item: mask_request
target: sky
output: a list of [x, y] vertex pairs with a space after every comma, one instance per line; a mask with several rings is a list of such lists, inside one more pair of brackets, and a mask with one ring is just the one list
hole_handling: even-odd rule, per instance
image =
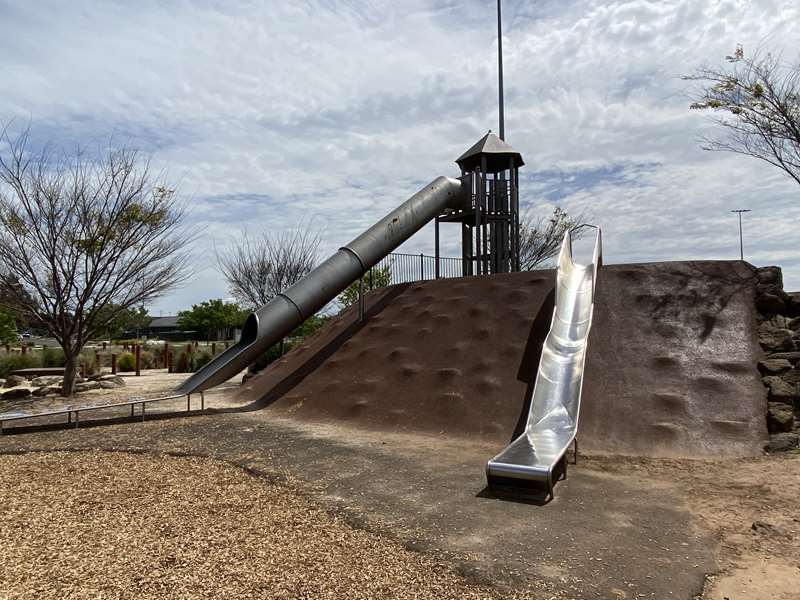
[[[30, 126], [34, 138], [63, 148], [120, 143], [143, 150], [187, 202], [187, 222], [198, 235], [191, 281], [150, 306], [152, 315], [170, 314], [206, 299], [229, 296], [213, 252], [240, 238], [242, 230], [279, 232], [310, 225], [323, 233], [322, 258], [343, 245], [438, 175], [459, 175], [453, 160], [490, 129], [498, 131], [495, 0], [257, 0], [0, 1], [0, 122]], [[534, 216], [549, 214], [556, 207], [588, 215], [602, 227], [605, 263], [739, 258], [738, 224], [730, 209], [750, 208], [744, 219], [744, 257], [755, 265], [782, 265], [786, 289], [800, 289], [800, 189], [779, 170], [753, 158], [700, 150], [699, 137], [721, 133], [706, 114], [688, 110], [692, 87], [680, 77], [703, 65], [720, 66], [739, 44], [747, 52], [761, 46], [796, 62], [800, 2], [790, 1], [563, 1], [503, 0], [507, 140], [527, 162], [521, 171], [521, 205]], [[433, 253], [433, 228], [427, 226], [404, 245], [402, 251]], [[459, 255], [458, 234], [443, 227], [443, 255]]]

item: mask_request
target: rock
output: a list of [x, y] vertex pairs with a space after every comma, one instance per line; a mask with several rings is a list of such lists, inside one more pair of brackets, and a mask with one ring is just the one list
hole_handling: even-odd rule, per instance
[[5, 388], [6, 380], [4, 379], [0, 379], [0, 388]]
[[800, 396], [800, 368], [797, 367], [789, 371], [785, 372], [780, 376], [783, 381], [791, 386], [795, 387], [795, 396]]
[[774, 285], [782, 289], [783, 287], [782, 271], [780, 267], [776, 266], [768, 266], [755, 269], [759, 285]]
[[793, 317], [800, 317], [800, 292], [793, 292], [788, 294], [787, 293], [788, 300], [786, 314]]
[[783, 359], [788, 361], [793, 364], [797, 364], [800, 360], [800, 350], [795, 352], [783, 352], [775, 353], [768, 355], [767, 359]]
[[31, 385], [35, 387], [46, 387], [55, 385], [59, 385], [62, 383], [63, 377], [59, 376], [42, 376], [36, 378], [32, 380]]
[[107, 374], [99, 377], [97, 381], [103, 382], [104, 381], [109, 381], [119, 386], [124, 386], [125, 382], [123, 378], [117, 375], [111, 374]]
[[784, 359], [773, 359], [769, 358], [758, 362], [758, 368], [761, 373], [767, 375], [779, 374], [792, 369], [792, 363]]
[[242, 378], [242, 384], [246, 383], [247, 381], [256, 375], [255, 373], [251, 373], [250, 371], [246, 371]]
[[794, 423], [794, 412], [791, 405], [775, 402], [769, 402], [767, 417], [768, 431], [771, 433], [789, 432], [793, 429]]
[[31, 395], [31, 389], [26, 387], [14, 387], [9, 389], [0, 396], [3, 400], [15, 399], [27, 397]]
[[28, 380], [24, 377], [16, 375], [9, 375], [6, 380], [5, 385], [6, 387], [10, 388], [25, 385], [28, 383]]
[[31, 395], [38, 397], [43, 397], [51, 395], [57, 395], [61, 394], [61, 387], [57, 386], [47, 386], [45, 387], [41, 387], [33, 391]]
[[100, 388], [100, 383], [95, 381], [89, 381], [81, 383], [74, 385], [74, 391], [79, 393], [94, 390]]
[[787, 329], [773, 329], [767, 330], [759, 331], [758, 337], [758, 341], [761, 346], [766, 352], [771, 353], [782, 351], [791, 352], [796, 351], [795, 343], [793, 339], [794, 332]]
[[794, 433], [777, 433], [770, 436], [768, 445], [767, 446], [767, 451], [773, 453], [791, 450], [797, 448], [800, 443], [800, 434]]
[[785, 536], [786, 534], [782, 529], [768, 522], [757, 520], [751, 524], [751, 529], [757, 534], [773, 537], [776, 536]]
[[786, 321], [786, 328], [795, 331], [800, 331], [800, 317], [794, 317]]
[[103, 389], [116, 389], [120, 387], [120, 385], [111, 380], [103, 380], [97, 382], [100, 388]]
[[769, 401], [780, 402], [790, 404], [795, 396], [796, 395], [794, 386], [788, 383], [778, 376], [765, 376], [762, 379], [763, 384], [769, 389]]
[[763, 293], [756, 299], [756, 307], [758, 311], [763, 314], [775, 314], [783, 312], [786, 308], [786, 305], [783, 299], [777, 295], [772, 293]]

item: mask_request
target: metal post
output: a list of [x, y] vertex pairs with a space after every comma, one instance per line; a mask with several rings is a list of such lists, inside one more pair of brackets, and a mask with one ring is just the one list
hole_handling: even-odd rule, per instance
[[140, 376], [141, 360], [141, 347], [138, 343], [135, 347], [135, 374], [137, 377]]
[[424, 257], [422, 253], [420, 253], [420, 279], [421, 281], [425, 279], [424, 274]]
[[743, 257], [743, 245], [742, 222], [742, 213], [750, 212], [750, 209], [737, 209], [730, 211], [733, 213], [737, 213], [738, 215], [739, 228], [740, 246], [740, 260], [744, 260]]
[[191, 408], [191, 403], [190, 405], [191, 399], [191, 394], [187, 394], [187, 412], [190, 412]]
[[439, 246], [440, 242], [439, 221], [438, 215], [435, 219], [435, 272], [435, 279], [440, 279], [440, 250]]
[[504, 110], [503, 77], [502, 33], [501, 18], [501, 0], [497, 0], [497, 20], [498, 42], [498, 67], [499, 101], [499, 136], [501, 140], [504, 140]]
[[359, 280], [358, 310], [358, 318], [359, 322], [363, 322], [364, 318], [365, 309], [364, 290], [364, 281], [362, 276]]

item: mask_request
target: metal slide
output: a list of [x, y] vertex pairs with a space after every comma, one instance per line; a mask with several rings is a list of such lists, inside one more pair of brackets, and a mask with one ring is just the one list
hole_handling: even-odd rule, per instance
[[175, 391], [180, 394], [189, 394], [203, 391], [222, 383], [245, 368], [270, 347], [281, 340], [309, 317], [313, 315], [383, 258], [447, 208], [462, 209], [469, 198], [469, 184], [457, 179], [440, 176], [351, 242], [340, 249], [306, 276], [248, 317], [238, 342], [184, 381]]
[[581, 392], [588, 337], [592, 321], [594, 291], [598, 267], [602, 260], [602, 245], [600, 228], [583, 225], [594, 230], [594, 244], [590, 263], [582, 264], [574, 263], [572, 243], [576, 228], [565, 235], [558, 260], [555, 307], [550, 329], [543, 346], [525, 431], [501, 452], [487, 463], [487, 478], [490, 489], [494, 484], [527, 481], [546, 483], [552, 499], [554, 472], [560, 465], [566, 477], [566, 451], [576, 438], [579, 417]]

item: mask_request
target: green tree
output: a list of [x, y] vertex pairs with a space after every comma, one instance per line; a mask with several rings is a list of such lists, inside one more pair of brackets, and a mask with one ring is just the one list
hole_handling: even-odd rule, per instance
[[0, 343], [6, 344], [14, 342], [18, 340], [18, 335], [15, 322], [13, 316], [0, 310]]
[[[382, 288], [391, 285], [391, 264], [386, 264], [385, 266], [371, 269], [370, 272], [364, 275], [364, 281], [365, 291], [372, 289]], [[338, 296], [337, 300], [343, 307], [347, 307], [358, 302], [360, 283], [358, 279], [349, 286]]]
[[178, 312], [178, 326], [185, 331], [195, 331], [201, 334], [208, 340], [217, 339], [221, 333], [229, 339], [231, 330], [242, 326], [246, 317], [246, 313], [240, 309], [239, 305], [235, 303], [227, 303], [220, 299], [212, 299], [192, 306], [191, 310]]
[[106, 310], [114, 311], [114, 315], [108, 322], [106, 329], [106, 334], [109, 339], [119, 339], [125, 337], [125, 332], [131, 332], [132, 336], [139, 337], [141, 330], [148, 327], [152, 319], [144, 306], [139, 306], [120, 310], [115, 307], [110, 307]]
[[728, 132], [724, 138], [703, 138], [703, 149], [714, 151], [727, 151], [755, 157], [779, 168], [796, 182], [800, 184], [800, 63], [786, 64], [777, 55], [756, 53], [748, 57], [740, 45], [732, 55], [726, 57], [729, 67], [700, 69], [683, 79], [699, 82], [700, 88], [690, 106], [692, 110], [711, 111], [716, 115], [715, 122]]

